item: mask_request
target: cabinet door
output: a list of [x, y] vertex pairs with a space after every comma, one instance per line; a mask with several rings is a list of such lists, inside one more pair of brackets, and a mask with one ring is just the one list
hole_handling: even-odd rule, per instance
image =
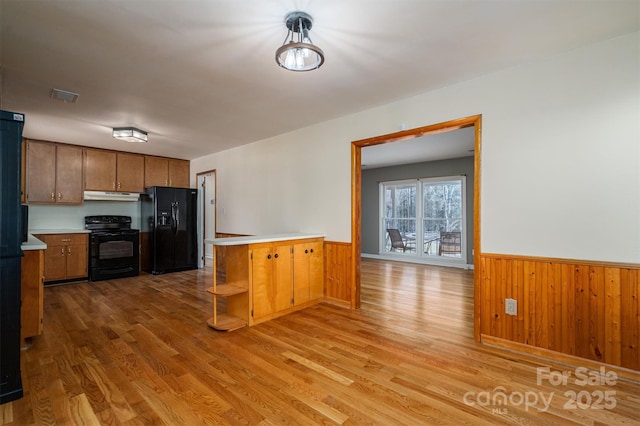
[[168, 161], [168, 166], [169, 186], [176, 187], [184, 188], [188, 188], [190, 183], [189, 180], [190, 162], [186, 160], [170, 159]]
[[292, 261], [291, 246], [279, 246], [274, 249], [274, 268], [275, 306], [275, 313], [291, 307], [293, 296], [292, 267]]
[[90, 149], [85, 149], [85, 190], [108, 191], [116, 191], [116, 175], [117, 159], [116, 152]]
[[56, 202], [60, 204], [81, 204], [83, 200], [83, 152], [82, 148], [69, 146], [58, 145], [56, 149]]
[[79, 278], [88, 276], [88, 248], [87, 244], [66, 245], [66, 252], [67, 260], [66, 264], [67, 274], [67, 278]]
[[264, 248], [257, 248], [252, 250], [252, 277], [253, 299], [253, 318], [258, 319], [275, 312], [275, 291], [273, 271], [273, 252], [269, 246]]
[[293, 279], [294, 305], [297, 306], [310, 300], [310, 278], [309, 274], [310, 266], [310, 256], [308, 244], [296, 244], [294, 247], [293, 273], [294, 275]]
[[117, 191], [140, 193], [144, 191], [144, 170], [145, 164], [143, 155], [119, 153], [117, 155]]
[[252, 269], [253, 291], [253, 318], [257, 319], [283, 310], [291, 307], [292, 293], [292, 264], [291, 245], [271, 246], [253, 249]]
[[324, 243], [321, 241], [309, 244], [310, 257], [309, 268], [310, 300], [316, 300], [324, 297], [324, 253], [323, 251]]
[[66, 267], [67, 260], [66, 255], [66, 246], [50, 246], [48, 243], [44, 256], [44, 280], [47, 281], [62, 280], [67, 278]]
[[168, 186], [168, 159], [159, 157], [145, 156], [145, 172], [144, 184], [145, 188], [156, 186]]
[[26, 199], [27, 203], [55, 203], [56, 165], [56, 145], [49, 143], [37, 142], [28, 140], [26, 145], [27, 149], [26, 158]]
[[324, 270], [323, 241], [298, 244], [294, 246], [294, 252], [293, 271], [294, 277], [293, 287], [294, 289], [294, 305], [297, 306], [306, 302], [322, 298], [324, 294]]

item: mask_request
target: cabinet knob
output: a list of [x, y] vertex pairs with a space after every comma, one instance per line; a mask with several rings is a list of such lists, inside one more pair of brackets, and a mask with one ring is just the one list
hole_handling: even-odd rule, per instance
[[305, 249], [305, 254], [309, 253], [309, 250], [307, 249]]
[[277, 252], [274, 256], [276, 258], [280, 257], [279, 256]]
[[272, 257], [270, 253], [267, 257], [267, 259], [272, 259], [270, 258]]
[[51, 199], [54, 200], [55, 200], [55, 193], [53, 192], [51, 192]]
[[121, 182], [118, 182], [118, 183], [117, 187], [119, 191], [121, 188]]
[[71, 255], [71, 249], [72, 248], [68, 247], [68, 254]]
[[58, 195], [58, 200], [61, 200], [62, 198], [62, 193], [59, 192]]
[[113, 182], [112, 183], [112, 187], [115, 191], [116, 188], [116, 184], [115, 181]]
[[61, 248], [61, 255], [64, 256], [64, 248]]
[[312, 253], [315, 251], [312, 249], [310, 249], [310, 252]]

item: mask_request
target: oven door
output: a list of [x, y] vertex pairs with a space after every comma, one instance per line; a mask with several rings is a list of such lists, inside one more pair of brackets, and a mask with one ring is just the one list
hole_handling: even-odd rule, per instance
[[113, 278], [118, 278], [138, 275], [139, 271], [139, 234], [137, 230], [125, 230], [121, 231], [106, 231], [92, 232], [90, 240], [90, 280], [95, 281]]

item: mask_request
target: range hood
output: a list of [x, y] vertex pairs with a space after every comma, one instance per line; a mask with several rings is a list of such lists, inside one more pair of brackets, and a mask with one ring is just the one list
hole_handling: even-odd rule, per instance
[[124, 201], [135, 202], [139, 200], [139, 194], [137, 193], [116, 192], [96, 191], [84, 191], [84, 201]]

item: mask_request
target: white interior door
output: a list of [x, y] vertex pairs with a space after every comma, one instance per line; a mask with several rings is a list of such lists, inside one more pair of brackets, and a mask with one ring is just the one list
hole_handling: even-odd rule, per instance
[[[211, 239], [215, 238], [216, 234], [215, 226], [216, 222], [216, 196], [215, 192], [216, 186], [216, 179], [215, 172], [212, 172], [204, 176], [204, 203], [205, 218], [204, 225], [204, 239]], [[206, 259], [212, 259], [213, 255], [212, 251], [213, 247], [211, 244], [205, 244], [205, 255]]]
[[212, 244], [204, 244], [204, 240], [214, 238], [216, 233], [215, 227], [216, 221], [216, 190], [215, 171], [209, 172], [197, 175], [198, 199], [198, 210], [200, 213], [198, 216], [198, 239], [200, 242], [198, 250], [199, 268], [204, 268], [206, 259], [212, 259]]

